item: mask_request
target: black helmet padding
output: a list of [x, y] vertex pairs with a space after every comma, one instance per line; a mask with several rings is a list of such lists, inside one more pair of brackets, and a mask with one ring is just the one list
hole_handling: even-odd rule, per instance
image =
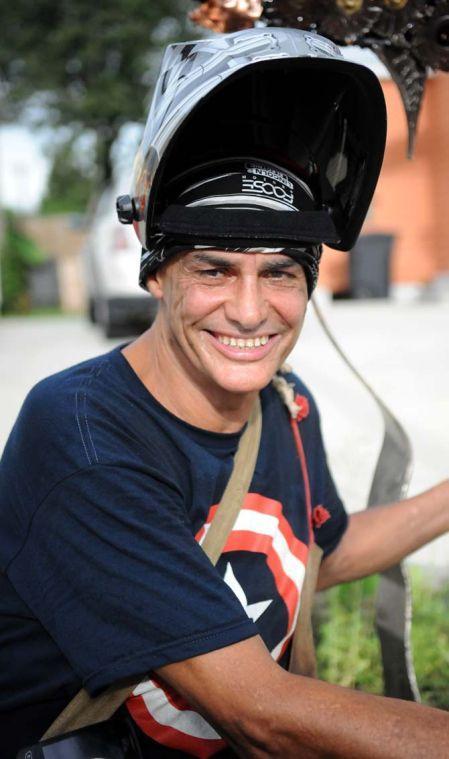
[[162, 214], [160, 222], [160, 231], [175, 240], [210, 246], [228, 244], [231, 240], [234, 245], [247, 245], [251, 242], [271, 247], [285, 243], [291, 245], [300, 241], [304, 243], [318, 243], [323, 242], [330, 245], [338, 243], [339, 239], [331, 217], [326, 211], [281, 212], [265, 210], [261, 212], [236, 209], [232, 210], [206, 207], [187, 207], [179, 205], [172, 205]]

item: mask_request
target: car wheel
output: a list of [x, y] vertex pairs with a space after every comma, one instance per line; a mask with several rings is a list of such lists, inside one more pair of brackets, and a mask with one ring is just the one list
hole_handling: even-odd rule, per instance
[[102, 300], [99, 306], [99, 310], [96, 312], [100, 314], [99, 320], [105, 336], [107, 338], [114, 338], [122, 336], [126, 331], [125, 326], [121, 318], [119, 318], [111, 300]]
[[87, 315], [88, 319], [91, 324], [96, 324], [98, 321], [96, 310], [95, 300], [93, 298], [89, 298], [87, 311]]

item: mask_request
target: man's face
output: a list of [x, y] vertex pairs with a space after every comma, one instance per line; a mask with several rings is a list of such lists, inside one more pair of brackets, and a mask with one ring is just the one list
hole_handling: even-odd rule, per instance
[[149, 287], [153, 295], [161, 300], [158, 318], [158, 329], [162, 328], [165, 345], [193, 381], [204, 387], [214, 386], [233, 393], [245, 393], [257, 391], [266, 386], [291, 350], [296, 341], [303, 323], [308, 298], [306, 279], [301, 266], [285, 255], [268, 251], [255, 253], [234, 253], [208, 249], [189, 252], [169, 262], [149, 280]]

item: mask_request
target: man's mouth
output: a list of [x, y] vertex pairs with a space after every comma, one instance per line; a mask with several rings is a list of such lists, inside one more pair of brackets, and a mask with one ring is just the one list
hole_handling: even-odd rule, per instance
[[213, 342], [216, 348], [225, 355], [236, 360], [257, 360], [262, 358], [269, 353], [273, 344], [278, 341], [275, 339], [280, 337], [278, 333], [258, 335], [251, 337], [243, 337], [236, 335], [224, 334], [205, 330]]
[[269, 340], [269, 335], [264, 335], [253, 338], [232, 337], [225, 335], [215, 334], [214, 336], [224, 345], [244, 349], [253, 349], [267, 344]]

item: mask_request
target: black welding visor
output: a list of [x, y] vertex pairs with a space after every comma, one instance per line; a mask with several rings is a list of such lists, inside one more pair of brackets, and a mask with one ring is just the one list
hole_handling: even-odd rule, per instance
[[[184, 240], [187, 231], [192, 242], [218, 245], [232, 241], [247, 242], [251, 239], [271, 246], [283, 241], [293, 244], [326, 242], [333, 249], [348, 250], [354, 245], [368, 210], [380, 171], [385, 144], [386, 128], [385, 103], [380, 85], [375, 75], [366, 67], [343, 60], [316, 58], [297, 58], [286, 60], [261, 61], [246, 67], [222, 82], [198, 103], [178, 128], [160, 161], [151, 191], [152, 199], [147, 218], [147, 249], [162, 233]], [[240, 210], [227, 209], [225, 215], [216, 210], [213, 218], [204, 208], [184, 207], [181, 211], [176, 195], [177, 179], [208, 163], [235, 156], [245, 156], [269, 162], [289, 172], [309, 188], [314, 199], [314, 208], [280, 215], [277, 211], [246, 215]]]

